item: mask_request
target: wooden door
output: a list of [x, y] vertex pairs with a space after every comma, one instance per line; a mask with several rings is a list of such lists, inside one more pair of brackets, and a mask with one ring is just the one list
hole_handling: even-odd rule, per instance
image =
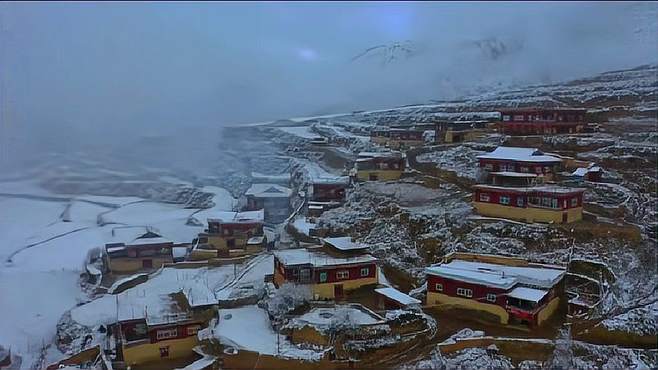
[[334, 295], [335, 299], [342, 299], [343, 297], [343, 285], [341, 284], [338, 284], [334, 285]]

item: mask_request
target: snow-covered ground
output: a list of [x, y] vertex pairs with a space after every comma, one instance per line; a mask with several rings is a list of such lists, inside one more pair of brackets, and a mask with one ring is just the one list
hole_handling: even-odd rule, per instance
[[[183, 205], [159, 203], [135, 197], [56, 194], [39, 187], [31, 180], [0, 182], [0, 234], [2, 238], [0, 245], [0, 295], [11, 299], [4, 300], [0, 317], [0, 344], [11, 348], [13, 352], [23, 357], [23, 367], [28, 368], [38, 360], [43, 347], [47, 347], [48, 359], [55, 359], [61, 355], [52, 344], [55, 336], [57, 324], [64, 312], [89, 299], [82, 293], [79, 278], [89, 251], [111, 242], [125, 242], [138, 231], [148, 227], [177, 242], [190, 242], [203, 227], [187, 225], [188, 218], [199, 209], [186, 209]], [[233, 207], [234, 199], [223, 189], [206, 187], [205, 191], [215, 191], [217, 204], [212, 210]], [[174, 284], [165, 284], [172, 289]], [[232, 267], [227, 275], [233, 273]]]
[[285, 336], [279, 335], [272, 329], [268, 315], [266, 311], [256, 306], [247, 306], [243, 307], [230, 309], [221, 309], [219, 312], [219, 321], [214, 329], [214, 333], [222, 344], [263, 354], [273, 355], [282, 357], [309, 360], [317, 360], [321, 358], [324, 353], [305, 349], [300, 349], [286, 339]]

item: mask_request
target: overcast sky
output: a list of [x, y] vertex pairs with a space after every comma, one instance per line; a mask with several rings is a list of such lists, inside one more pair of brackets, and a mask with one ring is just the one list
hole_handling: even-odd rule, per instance
[[[181, 3], [17, 3], [0, 3], [0, 69], [4, 136], [46, 132], [56, 135], [74, 130], [96, 133], [125, 133], [127, 128], [139, 133], [255, 121], [425, 102], [431, 99], [452, 98], [471, 92], [475, 87], [502, 84], [555, 82], [608, 70], [635, 66], [656, 61], [656, 4], [610, 3], [518, 3], [435, 3], [419, 2], [349, 3], [345, 2]], [[380, 48], [354, 61], [350, 60], [369, 47], [403, 42], [413, 53], [395, 53], [396, 59], [386, 64], [387, 53]]]

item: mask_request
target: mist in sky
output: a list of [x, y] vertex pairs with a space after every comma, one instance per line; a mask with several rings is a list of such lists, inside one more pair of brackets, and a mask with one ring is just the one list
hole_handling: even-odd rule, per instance
[[[656, 62], [656, 3], [487, 3], [392, 3], [300, 3], [296, 2], [230, 3], [93, 3], [71, 2], [67, 3], [0, 3], [0, 87], [2, 107], [1, 125], [4, 165], [28, 152], [80, 145], [109, 149], [143, 135], [182, 135], [187, 140], [211, 140], [222, 125], [426, 102], [431, 99], [449, 99], [472, 93], [478, 88], [555, 82], [610, 70]], [[404, 50], [389, 46], [403, 43]], [[375, 49], [354, 60], [369, 48]]]

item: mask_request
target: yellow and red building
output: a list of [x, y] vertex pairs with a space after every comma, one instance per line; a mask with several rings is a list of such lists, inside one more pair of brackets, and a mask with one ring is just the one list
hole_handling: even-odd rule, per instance
[[347, 240], [333, 240], [329, 245], [295, 249], [281, 250], [274, 252], [274, 268], [273, 281], [275, 286], [279, 287], [286, 283], [309, 285], [315, 299], [342, 299], [347, 292], [369, 285], [376, 285], [378, 281], [378, 270], [377, 259], [369, 254], [363, 253], [362, 248], [351, 246]]
[[569, 188], [554, 186], [512, 187], [479, 184], [473, 186], [473, 204], [478, 214], [489, 217], [496, 217], [528, 222], [555, 223], [571, 223], [582, 219], [583, 205], [583, 196], [585, 189], [581, 188]]
[[149, 232], [143, 236], [135, 239], [131, 242], [127, 243], [109, 243], [105, 245], [105, 257], [107, 269], [111, 272], [117, 274], [125, 274], [143, 270], [157, 269], [166, 264], [174, 262], [174, 249], [185, 248], [183, 244], [176, 244], [171, 241], [156, 234]]
[[533, 148], [507, 147], [499, 146], [492, 152], [477, 156], [478, 164], [481, 171], [486, 174], [497, 172], [511, 172], [535, 174], [539, 176], [544, 176], [547, 180], [552, 178], [554, 174], [558, 173], [561, 169], [562, 165], [562, 159], [553, 155], [544, 154], [540, 150]]
[[191, 259], [204, 259], [220, 257], [236, 257], [259, 252], [263, 250], [267, 242], [263, 231], [264, 217], [264, 210], [257, 211], [235, 212], [218, 212], [215, 218], [211, 218], [207, 220], [208, 226], [206, 230], [198, 235], [193, 244], [194, 244], [191, 254]]
[[358, 155], [354, 168], [355, 176], [359, 181], [388, 181], [400, 179], [405, 169], [406, 164], [406, 160], [401, 152], [363, 152]]
[[386, 128], [384, 129], [378, 129], [371, 131], [370, 135], [371, 139], [371, 142], [388, 147], [392, 149], [405, 149], [423, 146], [424, 144], [424, 131], [411, 128]]
[[583, 132], [586, 126], [586, 109], [572, 108], [544, 108], [531, 107], [527, 108], [500, 109], [501, 120], [497, 125], [501, 132], [510, 135], [534, 135], [557, 134], [567, 134]]
[[442, 263], [427, 268], [427, 305], [445, 308], [461, 308], [486, 313], [481, 316], [497, 320], [503, 324], [517, 323], [533, 327], [542, 325], [557, 311], [564, 296], [564, 277], [567, 270], [558, 266], [531, 263], [523, 259], [489, 255], [465, 254], [454, 254], [446, 256]]

